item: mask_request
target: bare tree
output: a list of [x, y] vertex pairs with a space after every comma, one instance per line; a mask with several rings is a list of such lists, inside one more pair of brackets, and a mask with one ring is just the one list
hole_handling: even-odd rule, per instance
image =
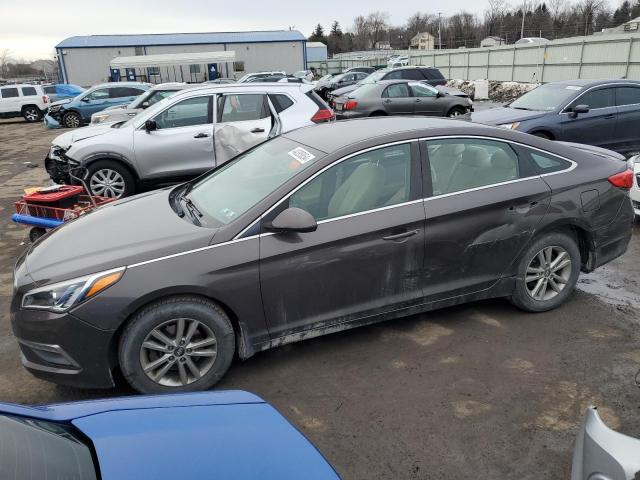
[[485, 26], [485, 35], [488, 36], [495, 35], [497, 32], [499, 36], [502, 36], [502, 22], [507, 6], [506, 0], [489, 0], [489, 8], [485, 10], [484, 14]]
[[377, 11], [368, 15], [366, 19], [366, 23], [368, 26], [370, 37], [370, 46], [375, 47], [376, 43], [386, 37], [389, 27], [388, 22], [390, 15], [386, 12]]
[[354, 49], [359, 50], [363, 50], [368, 48], [368, 41], [370, 34], [369, 26], [367, 21], [364, 16], [360, 15], [355, 18], [352, 29], [353, 45]]
[[10, 54], [10, 50], [5, 48], [5, 49], [0, 50], [0, 77], [7, 78], [8, 74], [9, 65], [11, 61]]
[[577, 5], [578, 9], [582, 17], [584, 24], [584, 34], [585, 36], [589, 34], [590, 29], [592, 30], [593, 25], [595, 16], [604, 8], [605, 4], [605, 0], [584, 0]]

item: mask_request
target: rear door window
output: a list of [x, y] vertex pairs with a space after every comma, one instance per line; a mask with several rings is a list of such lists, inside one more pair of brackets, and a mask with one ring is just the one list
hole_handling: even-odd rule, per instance
[[0, 89], [0, 94], [2, 98], [11, 98], [18, 97], [19, 93], [17, 88], [4, 88]]
[[115, 87], [110, 89], [110, 98], [121, 98], [134, 97], [143, 94], [144, 90], [131, 87]]
[[424, 80], [424, 76], [422, 74], [419, 69], [404, 69], [406, 70], [401, 70], [401, 77], [402, 79], [413, 80]]
[[266, 95], [262, 94], [230, 94], [218, 96], [218, 109], [217, 114], [219, 123], [246, 121], [257, 120], [269, 117], [270, 113], [266, 99]]
[[383, 97], [392, 98], [397, 98], [410, 97], [410, 94], [408, 86], [406, 83], [396, 83], [398, 84], [393, 84], [387, 87], [383, 93]]
[[616, 90], [616, 104], [619, 106], [629, 105], [640, 104], [640, 87], [617, 87]]
[[25, 96], [36, 96], [37, 94], [35, 87], [23, 87], [21, 88], [22, 92], [22, 95]]

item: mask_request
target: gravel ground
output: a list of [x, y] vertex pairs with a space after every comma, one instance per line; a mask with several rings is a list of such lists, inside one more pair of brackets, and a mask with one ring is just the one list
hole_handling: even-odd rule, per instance
[[[634, 384], [634, 376], [640, 367], [640, 276], [640, 227], [637, 223], [629, 253], [599, 271], [581, 277], [579, 289], [561, 309], [538, 315], [523, 314], [502, 300], [479, 302], [302, 342], [262, 353], [245, 362], [235, 362], [219, 389], [247, 389], [265, 398], [312, 440], [345, 479], [534, 478], [568, 478], [574, 438], [586, 406], [596, 404], [609, 426], [640, 437], [640, 391]], [[45, 130], [41, 124], [27, 124], [21, 121], [0, 121], [0, 365], [0, 401], [33, 404], [132, 394], [124, 385], [111, 391], [72, 390], [32, 378], [20, 365], [18, 347], [10, 329], [9, 308], [12, 269], [15, 258], [25, 246], [27, 229], [9, 222], [12, 204], [26, 186], [42, 185], [47, 179], [41, 164], [50, 142], [59, 132]], [[31, 161], [39, 167], [30, 169], [23, 163]]]

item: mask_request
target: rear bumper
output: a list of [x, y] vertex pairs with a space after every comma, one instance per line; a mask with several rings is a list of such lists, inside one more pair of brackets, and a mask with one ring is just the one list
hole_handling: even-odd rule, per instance
[[588, 270], [591, 271], [611, 261], [625, 253], [632, 237], [634, 224], [634, 210], [628, 196], [622, 203], [617, 216], [612, 222], [594, 232], [595, 249], [592, 252], [593, 257]]
[[36, 377], [55, 383], [81, 388], [109, 388], [114, 386], [112, 371], [116, 363], [114, 341], [116, 332], [97, 329], [68, 313], [56, 314], [45, 311], [19, 309], [12, 313], [11, 320], [13, 331], [18, 340], [21, 351], [22, 362], [25, 368]]

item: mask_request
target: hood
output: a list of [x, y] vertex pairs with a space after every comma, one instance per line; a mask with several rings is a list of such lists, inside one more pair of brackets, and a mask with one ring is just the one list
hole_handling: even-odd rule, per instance
[[537, 118], [546, 115], [552, 112], [520, 110], [508, 107], [499, 107], [491, 109], [473, 112], [471, 116], [471, 120], [477, 123], [481, 123], [489, 125], [497, 125], [522, 121]]
[[169, 204], [170, 188], [132, 197], [100, 207], [53, 230], [33, 245], [25, 259], [26, 270], [36, 284], [42, 285], [140, 262], [184, 251], [207, 246], [215, 233], [213, 229], [195, 226], [187, 220], [179, 218]]
[[[187, 394], [184, 406], [154, 406], [157, 397], [146, 397], [148, 404], [137, 408], [115, 410], [77, 418], [71, 422], [90, 439], [94, 447], [103, 480], [120, 480], [125, 478], [190, 479], [232, 478], [237, 479], [263, 478], [270, 479], [298, 478], [303, 471], [305, 478], [335, 480], [339, 478], [333, 469], [313, 445], [270, 405], [249, 393], [246, 400], [236, 403], [212, 402], [207, 404], [203, 393], [201, 403], [187, 401], [193, 395]], [[158, 455], [168, 447], [168, 454]], [[245, 392], [232, 392], [236, 397]]]
[[75, 97], [70, 97], [72, 98], [68, 98], [61, 100], [53, 102], [49, 105], [49, 108], [56, 106], [67, 104], [71, 102]]
[[99, 124], [95, 125], [91, 125], [81, 128], [71, 130], [64, 133], [55, 138], [52, 142], [52, 144], [66, 149], [71, 146], [74, 142], [104, 134], [112, 131], [111, 124]]
[[345, 95], [357, 89], [361, 85], [357, 84], [356, 84], [344, 87], [334, 90], [330, 92], [331, 94], [332, 95], [336, 97], [340, 96]]

